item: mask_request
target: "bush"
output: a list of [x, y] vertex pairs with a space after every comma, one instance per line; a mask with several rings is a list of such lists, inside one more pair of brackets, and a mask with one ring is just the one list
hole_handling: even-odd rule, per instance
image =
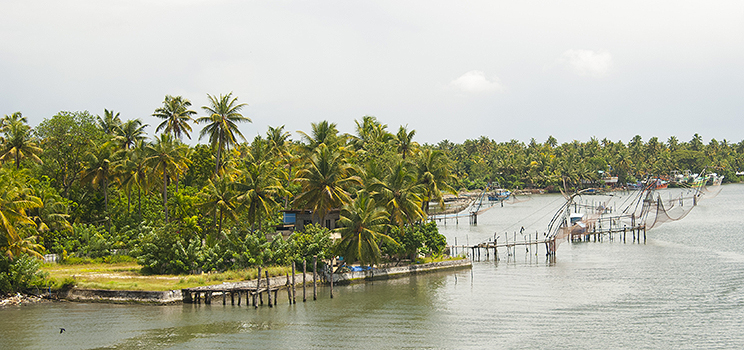
[[46, 282], [48, 274], [39, 270], [41, 263], [39, 259], [26, 255], [22, 255], [12, 260], [4, 255], [0, 255], [0, 292], [11, 293], [22, 291], [30, 288], [34, 286], [43, 286]]

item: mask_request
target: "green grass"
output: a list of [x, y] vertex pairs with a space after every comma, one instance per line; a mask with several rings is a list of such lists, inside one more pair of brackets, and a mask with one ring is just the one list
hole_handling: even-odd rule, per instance
[[[74, 282], [74, 287], [81, 288], [116, 290], [138, 290], [161, 291], [172, 290], [200, 286], [255, 279], [258, 273], [257, 268], [230, 271], [195, 275], [145, 275], [140, 272], [141, 266], [134, 262], [122, 262], [113, 264], [99, 263], [89, 263], [74, 265], [45, 264], [42, 268], [54, 282], [55, 287], [59, 288], [64, 284]], [[280, 276], [292, 271], [290, 267], [269, 267], [263, 270], [269, 270], [270, 276]]]

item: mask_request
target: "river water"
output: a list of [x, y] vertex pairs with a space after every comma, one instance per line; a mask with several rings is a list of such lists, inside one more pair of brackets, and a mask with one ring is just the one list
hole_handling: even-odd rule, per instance
[[[275, 309], [215, 304], [158, 306], [81, 303], [52, 303], [0, 309], [0, 349], [140, 349], [351, 348], [472, 348], [673, 349], [744, 349], [744, 184], [725, 185], [717, 197], [703, 200], [686, 218], [649, 230], [646, 243], [614, 241], [560, 244], [554, 264], [545, 260], [544, 248], [529, 252], [522, 246], [510, 257], [500, 250], [500, 261], [485, 260], [485, 254], [468, 269], [336, 287], [334, 300], [328, 297], [328, 289], [320, 288], [319, 300], [289, 305], [285, 294]], [[543, 231], [553, 211], [563, 202], [560, 196], [541, 195], [529, 201], [492, 208], [480, 216], [478, 226], [470, 226], [466, 219], [439, 226], [450, 243], [473, 244], [492, 238], [495, 232], [514, 232], [525, 226], [525, 232]]]

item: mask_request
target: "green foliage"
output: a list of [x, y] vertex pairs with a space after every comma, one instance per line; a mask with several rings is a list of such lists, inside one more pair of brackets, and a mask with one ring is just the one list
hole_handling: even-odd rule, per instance
[[40, 271], [41, 263], [39, 259], [23, 254], [12, 260], [4, 255], [0, 255], [0, 292], [7, 293], [11, 293], [26, 290], [34, 286], [41, 286], [46, 283], [47, 273]]
[[394, 227], [391, 231], [390, 236], [398, 242], [399, 246], [392, 246], [388, 244], [383, 244], [383, 249], [384, 253], [392, 257], [405, 258], [415, 259], [418, 255], [437, 256], [441, 255], [446, 244], [446, 237], [438, 232], [438, 228], [435, 222], [428, 222], [405, 226], [403, 234], [399, 227]]

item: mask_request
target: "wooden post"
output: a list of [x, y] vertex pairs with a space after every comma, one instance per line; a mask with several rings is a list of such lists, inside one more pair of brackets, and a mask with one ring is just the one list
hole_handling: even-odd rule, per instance
[[329, 273], [330, 279], [330, 297], [332, 300], [333, 296], [333, 287], [334, 283], [333, 278], [334, 271], [333, 271], [335, 263], [335, 257], [331, 260], [330, 271], [330, 275]]
[[234, 291], [230, 291], [231, 303], [231, 305], [234, 305], [235, 304], [234, 297]]
[[[237, 290], [237, 305], [240, 306], [241, 304], [241, 291], [239, 290]], [[246, 297], [247, 299], [247, 294]]]
[[306, 302], [306, 273], [307, 273], [306, 269], [307, 267], [306, 260], [303, 260], [303, 302]]
[[295, 261], [292, 261], [292, 278], [291, 282], [292, 294], [292, 304], [296, 304], [296, 286], [295, 281], [296, 283], [295, 276]]
[[[254, 308], [258, 308], [257, 299], [257, 293], [252, 293], [252, 296]], [[247, 299], [248, 295], [248, 293], [246, 296]]]
[[212, 293], [211, 291], [207, 291], [206, 293], [205, 291], [205, 305], [207, 304], [211, 305], [211, 301]]
[[290, 284], [289, 272], [286, 275], [286, 281], [288, 300], [288, 302], [291, 306], [292, 302], [292, 290]]
[[222, 294], [222, 301], [223, 305], [226, 305], [226, 291], [223, 291]]
[[274, 300], [274, 305], [277, 305], [278, 299], [277, 295], [278, 293], [278, 288], [274, 290], [274, 295], [273, 302]]
[[317, 256], [313, 256], [313, 300], [317, 300]]
[[267, 283], [267, 293], [268, 303], [269, 307], [273, 307], [272, 303], [271, 294], [269, 274], [268, 271], [265, 271], [265, 274]]
[[263, 297], [261, 293], [258, 291], [260, 291], [260, 287], [262, 276], [261, 271], [262, 273], [262, 267], [259, 266], [258, 269], [257, 283], [256, 292], [258, 295], [260, 305], [263, 305]]

